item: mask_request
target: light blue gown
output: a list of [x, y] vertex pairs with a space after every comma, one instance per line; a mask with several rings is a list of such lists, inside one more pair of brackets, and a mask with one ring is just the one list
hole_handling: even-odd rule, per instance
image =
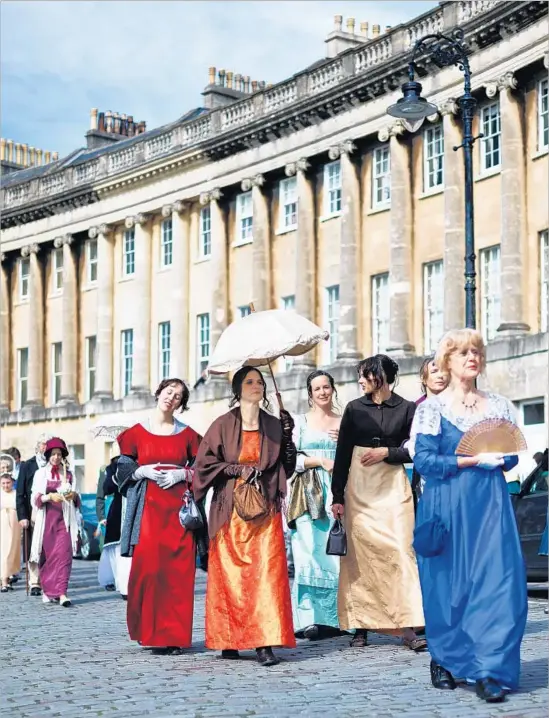
[[[477, 468], [458, 469], [455, 451], [463, 433], [476, 423], [487, 418], [502, 418], [514, 421], [514, 410], [508, 399], [489, 393], [486, 413], [469, 418], [453, 415], [441, 397], [432, 397], [418, 406], [413, 423], [409, 448], [416, 468], [426, 482], [416, 519], [417, 526], [435, 516], [441, 517], [448, 530], [442, 552], [432, 558], [417, 556], [424, 606], [428, 645], [433, 660], [452, 673], [455, 678], [472, 682], [490, 676], [508, 689], [518, 688], [520, 668], [520, 648], [527, 619], [527, 588], [525, 567], [515, 518], [503, 471]], [[516, 465], [517, 458], [507, 458], [503, 468], [506, 472]]]
[[[339, 557], [326, 555], [326, 546], [329, 532], [333, 522], [331, 515], [332, 496], [331, 491], [331, 475], [319, 467], [317, 471], [324, 488], [324, 497], [327, 517], [312, 521], [308, 513], [297, 519], [295, 529], [290, 531], [291, 543], [295, 569], [295, 576], [292, 588], [292, 602], [294, 626], [296, 632], [302, 631], [307, 627], [315, 624], [338, 628], [337, 599], [339, 571]], [[295, 425], [294, 438], [298, 451], [303, 451], [310, 457], [335, 459], [336, 444], [327, 433], [311, 429], [308, 425], [304, 415], [294, 417]]]

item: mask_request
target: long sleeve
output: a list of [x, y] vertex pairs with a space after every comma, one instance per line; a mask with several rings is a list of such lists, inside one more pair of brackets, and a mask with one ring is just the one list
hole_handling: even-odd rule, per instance
[[[411, 462], [411, 458], [406, 443], [404, 442], [398, 447], [388, 447], [388, 456], [385, 460], [386, 463], [391, 464], [402, 464]], [[406, 414], [407, 437], [411, 435], [411, 430], [416, 408], [415, 404], [409, 403], [407, 407]]]
[[281, 446], [281, 459], [287, 478], [290, 478], [294, 473], [296, 469], [297, 451], [295, 444], [291, 436], [286, 437], [283, 434]]
[[355, 444], [354, 439], [354, 432], [352, 412], [352, 408], [349, 404], [344, 412], [341, 423], [339, 433], [331, 485], [334, 503], [344, 504], [344, 495]]
[[99, 522], [105, 520], [105, 494], [104, 487], [106, 475], [104, 469], [100, 469], [100, 475], [98, 481], [96, 493], [96, 515]]
[[28, 510], [28, 506], [30, 502], [30, 496], [28, 495], [27, 472], [26, 465], [27, 467], [27, 462], [23, 462], [21, 466], [16, 491], [16, 503], [17, 517], [19, 521], [25, 520], [29, 520], [30, 516]]
[[225, 472], [227, 468], [233, 465], [222, 458], [210, 444], [210, 439], [209, 432], [206, 433], [199, 446], [194, 466], [194, 470], [193, 491], [195, 500], [198, 501], [205, 497], [209, 489], [218, 483], [226, 481], [230, 478]]
[[410, 440], [408, 446], [415, 468], [426, 481], [441, 481], [456, 475], [458, 471], [458, 456], [442, 454], [440, 450], [441, 436], [441, 418], [438, 406], [428, 399], [418, 407], [412, 424]]

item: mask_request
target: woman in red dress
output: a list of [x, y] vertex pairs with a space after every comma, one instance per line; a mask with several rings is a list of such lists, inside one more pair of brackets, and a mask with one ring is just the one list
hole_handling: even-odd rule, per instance
[[119, 482], [122, 492], [127, 494], [127, 505], [121, 541], [121, 554], [133, 556], [128, 591], [127, 622], [130, 638], [158, 653], [177, 653], [192, 644], [192, 633], [196, 547], [193, 533], [181, 528], [179, 514], [184, 495], [192, 480], [193, 471], [190, 467], [197, 453], [200, 439], [197, 433], [174, 417], [175, 410], [186, 410], [190, 392], [181, 379], [166, 379], [161, 382], [155, 394], [157, 406], [148, 422], [138, 424], [124, 431], [118, 438], [121, 456], [119, 460]]

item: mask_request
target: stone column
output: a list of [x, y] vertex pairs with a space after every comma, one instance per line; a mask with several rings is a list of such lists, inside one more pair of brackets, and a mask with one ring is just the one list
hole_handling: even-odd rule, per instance
[[[211, 254], [212, 273], [214, 280], [214, 287], [212, 301], [210, 336], [210, 344], [212, 353], [222, 333], [227, 326], [229, 310], [228, 285], [228, 274], [229, 270], [227, 245], [228, 241], [227, 219], [225, 209], [220, 203], [222, 196], [222, 191], [217, 188], [200, 195], [200, 206], [210, 205], [211, 239], [212, 243]], [[256, 241], [256, 204], [254, 198], [254, 218], [253, 222], [254, 246]], [[255, 265], [255, 251], [254, 254], [254, 272], [258, 269]]]
[[266, 178], [259, 174], [251, 179], [245, 179], [242, 183], [242, 191], [246, 192], [251, 189], [253, 202], [253, 275], [252, 281], [253, 285], [253, 301], [256, 312], [271, 309], [272, 298], [271, 259], [270, 223], [268, 198], [262, 190]]
[[174, 310], [172, 314], [174, 319], [171, 323], [171, 374], [188, 382], [189, 311], [189, 284], [190, 266], [189, 218], [188, 207], [183, 201], [177, 201], [172, 204], [162, 207], [161, 213], [163, 218], [172, 218], [173, 266], [178, 278], [170, 295], [170, 300]]
[[0, 286], [0, 345], [1, 349], [0, 354], [0, 417], [4, 417], [9, 413], [10, 399], [10, 358], [12, 350], [12, 343], [10, 335], [10, 291], [9, 276], [6, 264], [6, 255], [2, 252], [1, 257]]
[[378, 137], [381, 142], [390, 141], [391, 185], [389, 289], [390, 299], [389, 340], [388, 352], [396, 358], [414, 354], [415, 349], [410, 340], [410, 331], [412, 320], [411, 313], [413, 304], [412, 287], [412, 200], [409, 147], [397, 139], [405, 132], [402, 124], [398, 121], [388, 128], [380, 131]]
[[126, 218], [125, 225], [127, 229], [135, 228], [135, 268], [133, 313], [136, 320], [134, 326], [133, 359], [133, 372], [131, 394], [141, 396], [151, 396], [151, 371], [150, 367], [151, 345], [151, 274], [152, 270], [151, 253], [151, 231], [149, 219], [147, 215], [140, 213], [134, 216]]
[[465, 325], [464, 279], [465, 263], [464, 197], [464, 179], [463, 150], [456, 151], [452, 148], [459, 146], [462, 141], [462, 131], [456, 120], [458, 108], [455, 99], [449, 99], [439, 107], [443, 120], [444, 148], [444, 251], [443, 260], [444, 282], [444, 331], [460, 328]]
[[494, 83], [489, 83], [485, 89], [489, 98], [494, 98], [499, 90], [500, 96], [501, 151], [501, 322], [497, 333], [502, 336], [513, 336], [528, 332], [530, 328], [525, 319], [523, 298], [525, 294], [524, 258], [527, 254], [526, 211], [526, 190], [524, 157], [526, 150], [523, 134], [522, 109], [519, 101], [512, 91], [519, 86], [513, 72], [507, 72]]
[[112, 238], [112, 228], [105, 224], [101, 224], [97, 227], [92, 227], [88, 232], [89, 238], [93, 239], [97, 238], [98, 256], [97, 291], [97, 319], [95, 392], [92, 400], [112, 400], [113, 396], [113, 304], [114, 282], [114, 250]]
[[62, 311], [62, 371], [60, 404], [73, 403], [77, 401], [78, 346], [77, 319], [78, 314], [77, 301], [77, 281], [75, 260], [71, 247], [73, 240], [72, 235], [68, 234], [53, 241], [56, 249], [62, 248], [63, 254], [63, 288]]
[[28, 368], [28, 397], [27, 406], [43, 406], [44, 394], [44, 308], [45, 302], [42, 269], [38, 257], [38, 253], [40, 248], [38, 244], [34, 244], [22, 248], [21, 253], [23, 257], [29, 257], [30, 261], [29, 294], [29, 332], [28, 347], [29, 351]]
[[[285, 172], [287, 177], [296, 176], [297, 197], [298, 201], [297, 206], [298, 223], [296, 245], [296, 264], [295, 307], [297, 313], [314, 322], [316, 318], [316, 253], [315, 230], [316, 218], [314, 189], [312, 179], [306, 175], [311, 165], [306, 158], [300, 158], [297, 162], [286, 165]], [[314, 351], [293, 359], [293, 367], [311, 368], [315, 366]]]
[[328, 150], [331, 161], [340, 158], [342, 191], [341, 214], [340, 263], [340, 283], [339, 294], [340, 300], [337, 361], [355, 363], [361, 356], [358, 347], [358, 329], [361, 295], [359, 282], [360, 264], [360, 236], [361, 232], [360, 213], [360, 185], [356, 168], [350, 155], [356, 148], [350, 139], [335, 147]]

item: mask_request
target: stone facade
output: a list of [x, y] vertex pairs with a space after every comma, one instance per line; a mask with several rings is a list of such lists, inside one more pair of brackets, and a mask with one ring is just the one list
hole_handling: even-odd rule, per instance
[[[28, 454], [39, 431], [54, 431], [85, 453], [85, 490], [93, 490], [99, 466], [109, 449], [89, 433], [96, 424], [130, 424], [153, 404], [151, 392], [164, 374], [181, 376], [193, 386], [200, 376], [222, 330], [253, 302], [256, 309], [287, 306], [333, 331], [332, 341], [290, 365], [280, 359], [277, 368], [284, 401], [293, 411], [305, 408], [305, 374], [314, 365], [330, 366], [337, 380], [341, 404], [357, 395], [355, 361], [379, 349], [393, 353], [401, 365], [400, 392], [413, 399], [419, 394], [417, 367], [443, 330], [463, 325], [464, 190], [459, 119], [456, 103], [462, 88], [462, 74], [455, 68], [440, 70], [423, 58], [417, 63], [425, 94], [440, 110], [413, 135], [385, 114], [399, 96], [412, 43], [424, 34], [462, 27], [470, 49], [474, 93], [478, 102], [475, 134], [486, 134], [475, 145], [475, 213], [478, 323], [489, 337], [487, 384], [518, 402], [544, 400], [547, 358], [547, 259], [542, 256], [547, 234], [547, 2], [446, 2], [412, 22], [371, 38], [336, 29], [326, 41], [329, 59], [271, 88], [241, 81], [215, 101], [215, 85], [206, 87], [207, 107], [163, 128], [115, 138], [93, 153], [84, 149], [72, 159], [11, 173], [3, 185], [0, 341], [3, 348], [0, 387], [3, 447], [15, 443]], [[196, 387], [187, 420], [201, 432], [226, 406], [229, 384], [222, 378]], [[444, 294], [436, 277], [444, 266]]]

